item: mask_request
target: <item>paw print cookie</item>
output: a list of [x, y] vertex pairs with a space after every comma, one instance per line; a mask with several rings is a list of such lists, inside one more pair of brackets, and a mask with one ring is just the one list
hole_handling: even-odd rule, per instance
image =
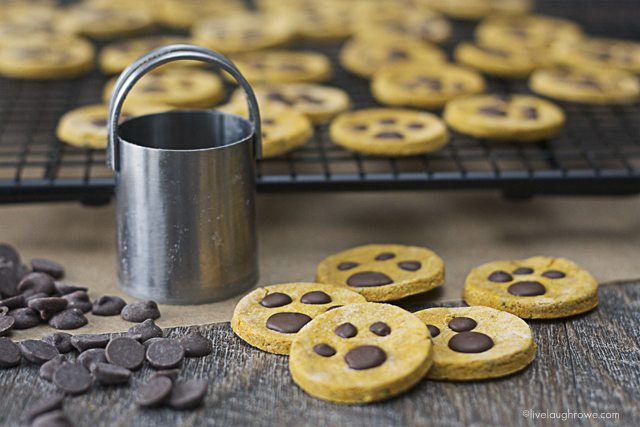
[[314, 397], [340, 403], [364, 403], [387, 399], [409, 389], [422, 379], [432, 364], [432, 343], [425, 325], [414, 315], [398, 307], [386, 304], [360, 303], [346, 306], [332, 310], [316, 318], [297, 334], [291, 347], [289, 366], [294, 381], [305, 391]]
[[426, 377], [433, 379], [442, 379], [459, 381], [484, 379], [502, 377], [524, 369], [534, 360], [536, 348], [530, 327], [522, 319], [506, 312], [487, 307], [474, 306], [458, 308], [431, 308], [414, 313], [427, 327], [431, 335], [434, 346], [433, 365]]
[[466, 65], [486, 74], [503, 78], [519, 78], [528, 76], [533, 70], [541, 66], [550, 65], [551, 60], [547, 52], [537, 49], [516, 48], [504, 46], [499, 47], [489, 46], [467, 42], [462, 42], [456, 48], [454, 52], [454, 56], [459, 63]]
[[473, 269], [466, 279], [464, 289], [464, 300], [471, 305], [483, 305], [509, 312], [523, 318], [542, 319], [567, 317], [591, 310], [598, 305], [598, 283], [589, 273], [573, 262], [566, 259], [539, 256], [522, 260], [492, 262]]
[[278, 354], [288, 354], [292, 342], [299, 330], [314, 318], [326, 312], [341, 306], [365, 301], [362, 296], [345, 288], [315, 283], [287, 283], [259, 288], [244, 296], [236, 305], [231, 322], [232, 329], [238, 336], [251, 345], [265, 351]]
[[590, 69], [613, 68], [631, 72], [636, 74], [640, 73], [640, 42], [633, 40], [602, 38], [587, 38], [569, 42], [557, 43], [552, 46], [552, 56], [559, 63], [568, 65], [581, 67]]
[[246, 10], [244, 1], [240, 0], [211, 1], [193, 0], [154, 0], [153, 3], [152, 13], [157, 21], [167, 26], [180, 29], [187, 29], [204, 17], [218, 17], [236, 14], [240, 13]]
[[370, 4], [374, 11], [374, 15], [360, 20], [356, 33], [357, 37], [373, 37], [377, 39], [384, 38], [410, 37], [425, 41], [425, 42], [442, 43], [450, 36], [452, 30], [451, 25], [443, 16], [428, 9], [402, 9], [396, 4], [391, 5], [396, 12], [384, 13], [384, 11], [378, 11], [379, 7], [372, 3], [365, 3]]
[[418, 66], [414, 64], [399, 64], [381, 68], [373, 75], [371, 87], [374, 98], [381, 103], [394, 106], [404, 106], [420, 108], [441, 108], [449, 100], [464, 96], [485, 92], [485, 82], [483, 77], [473, 70], [453, 65], [430, 65]]
[[600, 68], [595, 67], [585, 68], [556, 67], [556, 68], [541, 69], [534, 72], [531, 76], [529, 83], [530, 88], [535, 92], [549, 97], [567, 101], [595, 104], [627, 104], [636, 102], [640, 95], [640, 84], [636, 76], [623, 70]]
[[157, 35], [124, 40], [112, 43], [104, 47], [99, 54], [99, 60], [100, 68], [103, 73], [111, 75], [120, 73], [130, 64], [143, 55], [154, 49], [165, 45], [179, 43], [188, 43], [189, 39], [182, 37]]
[[480, 138], [517, 141], [536, 141], [543, 140], [556, 135], [564, 125], [565, 117], [563, 110], [549, 101], [529, 95], [492, 95], [486, 94], [452, 100], [446, 105], [443, 116], [448, 125], [460, 133], [468, 134]]
[[326, 56], [320, 53], [308, 51], [275, 51], [254, 52], [240, 55], [235, 55], [232, 59], [246, 79], [252, 83], [289, 83], [312, 82], [321, 82], [326, 80], [331, 76], [332, 70], [330, 61]]
[[371, 244], [350, 249], [325, 258], [318, 266], [316, 276], [318, 282], [347, 287], [361, 294], [369, 301], [386, 301], [397, 300], [412, 295], [425, 292], [441, 285], [444, 281], [444, 264], [442, 259], [434, 252], [426, 248], [411, 246], [383, 244]]
[[333, 142], [347, 149], [369, 155], [376, 156], [390, 156], [395, 157], [417, 155], [436, 150], [445, 145], [449, 140], [449, 135], [445, 125], [439, 117], [429, 113], [404, 109], [372, 108], [343, 113], [337, 116], [330, 125], [330, 136]]
[[84, 35], [96, 39], [109, 39], [142, 33], [150, 29], [153, 24], [153, 18], [150, 12], [141, 7], [117, 7], [103, 3], [94, 3], [86, 2], [65, 8], [59, 23], [60, 30], [70, 34]]

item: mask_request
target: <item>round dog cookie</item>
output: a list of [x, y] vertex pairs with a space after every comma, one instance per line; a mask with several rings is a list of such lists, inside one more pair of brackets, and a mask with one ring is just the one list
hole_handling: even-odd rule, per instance
[[[259, 84], [252, 87], [260, 104], [267, 103], [280, 104], [291, 108], [305, 115], [314, 123], [322, 123], [351, 107], [348, 94], [343, 90], [339, 88], [310, 83], [287, 83], [285, 84]], [[231, 102], [246, 105], [244, 92], [238, 89], [234, 92]]]
[[298, 331], [312, 319], [336, 307], [365, 301], [361, 295], [342, 287], [313, 283], [289, 283], [264, 287], [256, 289], [245, 296], [236, 305], [231, 322], [232, 329], [238, 336], [251, 345], [265, 351], [278, 354], [288, 354], [292, 342]]
[[371, 86], [372, 94], [377, 101], [384, 104], [395, 106], [406, 106], [420, 108], [440, 108], [450, 100], [463, 96], [481, 93], [485, 91], [485, 82], [483, 77], [475, 71], [458, 66], [442, 64], [426, 65], [408, 63], [386, 66], [380, 69], [373, 75]]
[[196, 43], [217, 51], [227, 54], [254, 51], [281, 45], [289, 41], [294, 36], [294, 29], [292, 24], [285, 15], [250, 13], [244, 13], [212, 18], [199, 21], [195, 24], [192, 30], [192, 37]]
[[386, 301], [397, 300], [408, 296], [425, 292], [443, 284], [445, 272], [443, 260], [434, 252], [426, 248], [421, 247], [387, 244], [371, 244], [350, 249], [325, 258], [318, 266], [316, 276], [317, 282], [343, 286], [360, 293], [369, 301]]
[[431, 379], [464, 381], [502, 377], [522, 370], [532, 362], [535, 356], [536, 347], [530, 327], [522, 319], [506, 312], [483, 306], [454, 308], [432, 308], [413, 313], [424, 323], [431, 334], [434, 347], [433, 365], [426, 376]]
[[546, 139], [555, 135], [561, 130], [565, 120], [565, 116], [561, 108], [547, 101], [530, 95], [496, 95], [486, 94], [453, 100], [446, 104], [443, 116], [448, 125], [457, 131], [474, 137], [501, 140], [524, 141], [537, 141]]
[[361, 303], [349, 305], [329, 311], [310, 322], [297, 334], [291, 347], [289, 366], [293, 380], [305, 391], [314, 397], [338, 403], [364, 403], [387, 399], [409, 389], [420, 381], [432, 365], [433, 344], [423, 323], [414, 315], [398, 307], [388, 304]]
[[416, 155], [437, 150], [446, 144], [449, 140], [449, 135], [446, 127], [440, 118], [430, 113], [405, 109], [377, 108], [370, 108], [339, 114], [330, 125], [330, 136], [333, 142], [347, 149], [369, 155], [376, 156], [390, 156], [395, 157]]
[[553, 98], [568, 101], [595, 104], [627, 104], [636, 102], [640, 95], [640, 84], [636, 76], [623, 70], [600, 68], [595, 67], [585, 68], [556, 67], [556, 68], [541, 69], [534, 72], [531, 76], [529, 83], [531, 90], [540, 94]]
[[573, 262], [562, 258], [553, 258], [539, 256], [523, 260], [490, 262], [474, 269], [466, 278], [464, 290], [464, 300], [471, 305], [480, 304], [509, 312], [523, 318], [558, 318], [571, 316], [591, 310], [598, 305], [598, 283], [589, 273]]
[[218, 17], [240, 13], [246, 10], [243, 0], [208, 1], [196, 0], [154, 0], [151, 10], [154, 17], [158, 22], [170, 27], [182, 29], [186, 29], [190, 27], [199, 20], [210, 17]]
[[454, 52], [454, 56], [459, 63], [466, 65], [489, 75], [504, 78], [520, 78], [528, 76], [533, 70], [541, 66], [550, 65], [551, 59], [546, 51], [537, 49], [513, 48], [505, 46], [499, 47], [492, 47], [466, 42], [459, 43]]
[[583, 34], [581, 28], [575, 23], [559, 18], [540, 15], [524, 15], [522, 16], [499, 16], [486, 19], [476, 28], [475, 36], [479, 43], [486, 46], [505, 47], [514, 49], [531, 48], [548, 48], [556, 41], [573, 41], [582, 38]]
[[[224, 95], [224, 88], [220, 76], [210, 71], [193, 67], [170, 66], [162, 68], [144, 76], [136, 85], [127, 97], [127, 102], [168, 104], [177, 107], [190, 107], [195, 108], [208, 107], [217, 103]], [[115, 78], [107, 83], [103, 91], [103, 101], [108, 102], [111, 97], [112, 91], [117, 79]]]
[[266, 51], [262, 52], [255, 52], [239, 55], [235, 55], [232, 60], [248, 81], [255, 83], [285, 83], [308, 82], [321, 82], [327, 80], [332, 72], [331, 64], [328, 58], [323, 54], [309, 51]]
[[16, 40], [0, 49], [0, 75], [11, 78], [28, 79], [58, 79], [75, 77], [89, 72], [93, 67], [93, 62], [95, 53], [93, 45], [84, 39], [72, 37], [52, 37], [50, 38]]
[[594, 69], [595, 68], [614, 68], [631, 72], [636, 74], [640, 74], [640, 42], [631, 40], [614, 39], [606, 38], [588, 38], [570, 42], [554, 43], [552, 50], [554, 59], [560, 63], [570, 65]]
[[143, 55], [154, 49], [165, 45], [177, 43], [188, 43], [189, 39], [182, 37], [156, 35], [118, 41], [105, 46], [100, 52], [99, 57], [99, 63], [101, 71], [106, 74], [117, 74], [121, 72], [130, 64]]
[[[64, 114], [59, 121], [56, 131], [56, 136], [62, 141], [74, 146], [98, 149], [104, 149], [107, 145], [107, 131], [108, 105], [101, 104], [79, 107]], [[146, 103], [142, 104], [127, 103], [121, 114], [121, 120], [125, 120], [132, 117], [157, 113], [171, 109], [170, 106]]]
[[[433, 43], [441, 43], [448, 39], [452, 30], [450, 23], [441, 15], [427, 9], [413, 10], [408, 10], [402, 9], [400, 13], [380, 14], [360, 20], [356, 33], [357, 37], [391, 38], [406, 37], [410, 37]], [[398, 4], [393, 7], [399, 9]]]
[[515, 15], [527, 13], [533, 8], [533, 0], [427, 0], [427, 5], [433, 9], [451, 17], [459, 19], [466, 19], [473, 20], [480, 19], [487, 16], [502, 15]]
[[347, 70], [361, 77], [370, 78], [377, 70], [386, 65], [408, 62], [424, 63], [431, 64], [444, 62], [446, 58], [443, 52], [437, 47], [413, 38], [405, 37], [375, 38], [369, 37], [354, 37], [345, 43], [340, 52], [340, 63]]
[[64, 8], [60, 19], [59, 28], [66, 33], [82, 35], [97, 39], [108, 39], [142, 33], [150, 29], [153, 24], [153, 17], [144, 8], [136, 7], [120, 8], [103, 4], [86, 2]]

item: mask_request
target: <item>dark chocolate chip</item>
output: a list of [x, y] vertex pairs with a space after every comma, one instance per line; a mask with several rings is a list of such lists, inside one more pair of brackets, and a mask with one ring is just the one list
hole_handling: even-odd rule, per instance
[[301, 94], [296, 98], [310, 104], [319, 105], [323, 104], [325, 102], [321, 99], [308, 94]]
[[307, 293], [306, 293], [301, 297], [300, 301], [305, 304], [326, 304], [332, 301], [331, 297], [323, 291], [312, 291]]
[[40, 324], [41, 320], [37, 312], [33, 309], [26, 307], [28, 308], [20, 308], [13, 310], [9, 311], [7, 315], [13, 317], [15, 321], [13, 328], [17, 330], [22, 329], [28, 329], [36, 326]]
[[62, 297], [68, 301], [68, 308], [76, 308], [80, 310], [84, 313], [90, 312], [92, 308], [92, 304], [86, 291], [76, 291], [71, 293], [67, 294]]
[[404, 135], [402, 133], [395, 131], [386, 131], [384, 132], [379, 132], [374, 135], [375, 138], [380, 139], [404, 139]]
[[538, 111], [536, 107], [532, 106], [527, 106], [522, 108], [522, 114], [524, 118], [529, 120], [533, 120], [538, 118]]
[[387, 56], [389, 60], [396, 60], [405, 59], [409, 58], [409, 55], [406, 51], [399, 48], [394, 48], [390, 50], [389, 49], [388, 55], [389, 56]]
[[59, 355], [44, 363], [40, 367], [39, 372], [39, 376], [44, 379], [48, 381], [52, 381], [52, 378], [55, 371], [65, 363], [68, 362], [64, 355]]
[[45, 273], [34, 272], [28, 274], [22, 278], [18, 286], [18, 291], [26, 297], [38, 293], [44, 293], [51, 296], [56, 290], [54, 284], [54, 278]]
[[34, 310], [38, 311], [41, 319], [47, 321], [54, 315], [59, 312], [63, 310], [67, 307], [68, 303], [66, 299], [59, 297], [44, 297], [29, 300], [28, 307]]
[[64, 396], [59, 394], [54, 394], [56, 395], [49, 396], [37, 402], [29, 407], [26, 414], [29, 421], [31, 421], [40, 416], [47, 413], [62, 409], [63, 405]]
[[96, 380], [105, 385], [115, 385], [128, 383], [132, 375], [131, 371], [125, 368], [107, 363], [97, 363], [92, 366], [91, 372]]
[[396, 123], [398, 121], [394, 118], [383, 118], [378, 120], [378, 123], [384, 125], [391, 125]]
[[563, 278], [567, 275], [564, 272], [556, 270], [549, 270], [542, 273], [543, 277], [551, 279], [558, 279]]
[[179, 341], [182, 346], [184, 350], [184, 355], [187, 357], [201, 357], [206, 356], [212, 353], [213, 347], [212, 341], [204, 336], [198, 331], [194, 331], [188, 335], [180, 338]]
[[36, 364], [42, 364], [50, 360], [59, 355], [59, 353], [55, 347], [41, 340], [25, 340], [19, 343], [19, 345], [22, 354], [25, 359]]
[[49, 295], [43, 292], [39, 292], [39, 293], [32, 294], [25, 298], [25, 306], [28, 306], [28, 303], [34, 299], [45, 298], [49, 297]]
[[291, 101], [288, 99], [282, 94], [278, 92], [270, 92], [266, 94], [266, 98], [271, 101], [273, 101], [286, 104], [287, 105], [292, 105]]
[[73, 346], [81, 353], [87, 350], [94, 348], [105, 348], [109, 342], [110, 338], [108, 334], [79, 334], [81, 335], [72, 336], [70, 340]]
[[521, 281], [512, 284], [508, 287], [507, 291], [511, 294], [517, 296], [537, 296], [542, 295], [546, 292], [546, 288], [539, 282], [535, 281]]
[[274, 292], [264, 297], [260, 303], [263, 307], [272, 308], [284, 306], [292, 302], [292, 300], [290, 296], [286, 294], [278, 292]]
[[493, 347], [494, 343], [490, 337], [482, 333], [476, 332], [462, 332], [453, 336], [448, 343], [449, 348], [457, 352], [468, 353], [481, 353]]
[[262, 124], [265, 125], [271, 125], [275, 124], [275, 119], [271, 118], [263, 118], [262, 120]]
[[448, 327], [452, 330], [456, 332], [464, 332], [469, 331], [473, 329], [477, 326], [477, 322], [473, 319], [466, 317], [457, 317], [448, 322]]
[[356, 370], [361, 370], [373, 368], [383, 364], [386, 360], [386, 353], [379, 347], [371, 345], [366, 345], [352, 348], [345, 356], [345, 361], [350, 368]]
[[171, 381], [175, 381], [181, 372], [180, 369], [169, 369], [167, 370], [159, 370], [154, 373], [151, 378], [155, 377], [162, 376], [169, 378]]
[[6, 307], [10, 310], [25, 307], [25, 299], [23, 295], [18, 295], [11, 297], [1, 300], [0, 301], [0, 306]]
[[122, 309], [121, 316], [124, 320], [137, 323], [143, 322], [144, 320], [151, 319], [156, 319], [160, 317], [160, 313], [156, 301], [141, 301], [143, 302], [132, 303], [127, 305]]
[[184, 357], [184, 349], [178, 341], [170, 339], [165, 339], [152, 343], [146, 350], [146, 359], [155, 369], [167, 369], [174, 368], [180, 365]]
[[77, 286], [68, 284], [64, 282], [57, 281], [53, 283], [56, 290], [56, 294], [60, 296], [66, 295], [78, 291], [82, 291], [87, 292], [89, 288], [85, 287]]
[[45, 336], [42, 340], [54, 346], [61, 353], [67, 353], [72, 351], [75, 349], [71, 343], [71, 335], [67, 333], [59, 332], [55, 332], [49, 334]]
[[0, 337], [0, 368], [8, 368], [13, 367], [19, 365], [22, 358], [20, 348], [10, 339], [6, 337]]
[[111, 363], [131, 370], [135, 370], [141, 367], [145, 358], [145, 347], [137, 341], [131, 338], [125, 337], [119, 337], [111, 340], [105, 349], [106, 353], [105, 353], [107, 360]]
[[442, 88], [442, 83], [439, 79], [427, 76], [419, 76], [417, 79], [420, 84], [427, 87], [432, 90], [435, 91], [440, 91]]
[[512, 274], [517, 275], [525, 275], [532, 274], [534, 273], [534, 269], [527, 267], [520, 267], [512, 271]]
[[428, 324], [427, 325], [426, 324], [427, 328], [428, 329], [431, 336], [433, 338], [437, 337], [440, 333], [440, 329], [434, 325]]
[[91, 124], [97, 127], [106, 127], [107, 125], [107, 119], [105, 118], [98, 118], [91, 120]]
[[394, 253], [388, 252], [385, 252], [378, 254], [375, 258], [376, 261], [380, 261], [387, 260], [395, 258], [396, 255]]
[[405, 126], [409, 129], [421, 129], [425, 127], [425, 125], [424, 123], [416, 122], [412, 122], [410, 123], [409, 123]]
[[50, 260], [40, 258], [36, 258], [31, 261], [31, 266], [33, 271], [36, 272], [46, 273], [47, 274], [55, 279], [59, 279], [63, 277], [65, 272], [64, 267], [58, 263]]
[[48, 324], [52, 327], [56, 329], [67, 330], [80, 328], [88, 323], [88, 321], [84, 315], [82, 311], [76, 308], [72, 308], [63, 311], [55, 315], [49, 320]]
[[55, 410], [43, 414], [35, 418], [31, 424], [31, 427], [73, 427], [73, 424], [62, 410]]
[[370, 331], [375, 334], [379, 336], [386, 336], [390, 334], [391, 333], [391, 329], [386, 323], [380, 321], [373, 323], [369, 328]]
[[323, 343], [315, 345], [314, 345], [313, 349], [315, 353], [321, 356], [326, 357], [330, 357], [336, 354], [336, 350], [334, 348], [327, 344]]
[[347, 270], [352, 269], [358, 266], [360, 264], [353, 262], [343, 262], [337, 265], [338, 270], [344, 271]]
[[92, 306], [92, 314], [102, 316], [110, 316], [119, 315], [124, 307], [126, 306], [126, 302], [121, 298], [117, 296], [110, 296], [106, 295], [102, 296], [95, 300]]
[[86, 392], [91, 386], [92, 382], [92, 378], [88, 370], [82, 365], [78, 363], [65, 363], [56, 370], [53, 375], [53, 381], [56, 386], [66, 393], [71, 394], [80, 394]]
[[326, 312], [342, 307], [342, 305], [333, 305], [335, 306], [331, 306], [324, 311]]
[[9, 308], [5, 306], [0, 306], [0, 317], [2, 316], [6, 316], [8, 314], [9, 310]]
[[131, 336], [134, 335], [139, 335], [140, 337], [139, 341], [143, 342], [155, 337], [163, 337], [163, 332], [161, 328], [156, 325], [152, 319], [148, 319], [143, 322], [133, 326], [127, 331], [127, 335]]
[[281, 313], [277, 313], [269, 317], [266, 322], [266, 327], [271, 330], [282, 333], [296, 333], [312, 319], [308, 316], [302, 313], [286, 312]]
[[90, 370], [93, 365], [97, 363], [105, 363], [107, 362], [105, 349], [101, 348], [94, 348], [85, 351], [80, 354], [77, 358], [77, 363], [81, 363], [84, 367]]
[[419, 270], [422, 266], [422, 264], [418, 261], [402, 261], [397, 264], [399, 268], [400, 268], [407, 271], [415, 271]]
[[175, 384], [172, 389], [169, 397], [168, 404], [173, 408], [183, 410], [196, 408], [201, 405], [207, 392], [208, 384], [207, 380], [195, 379]]
[[506, 117], [507, 113], [502, 106], [495, 105], [489, 105], [487, 106], [483, 106], [478, 109], [478, 113], [491, 116], [502, 117]]
[[504, 271], [495, 271], [489, 275], [488, 280], [493, 282], [502, 283], [508, 282], [513, 280], [513, 277], [508, 273]]
[[[169, 338], [159, 337], [153, 337], [145, 341], [141, 341], [143, 345], [147, 348], [152, 344], [159, 341], [166, 340]], [[141, 340], [136, 339], [139, 341]]]
[[15, 323], [15, 319], [11, 316], [3, 315], [4, 316], [0, 316], [0, 336], [3, 336], [9, 334], [9, 333], [13, 328]]
[[136, 395], [136, 402], [139, 406], [146, 407], [153, 407], [160, 406], [170, 395], [172, 388], [172, 381], [169, 377], [163, 376], [155, 376], [138, 388]]
[[351, 129], [355, 131], [363, 131], [368, 129], [368, 125], [366, 124], [360, 124], [356, 123], [351, 126]]
[[335, 334], [340, 337], [345, 338], [351, 338], [357, 335], [358, 331], [356, 327], [352, 324], [347, 322], [342, 324], [335, 328]]
[[351, 275], [347, 280], [347, 285], [354, 287], [371, 287], [387, 285], [393, 283], [392, 279], [384, 273], [368, 271], [360, 272]]

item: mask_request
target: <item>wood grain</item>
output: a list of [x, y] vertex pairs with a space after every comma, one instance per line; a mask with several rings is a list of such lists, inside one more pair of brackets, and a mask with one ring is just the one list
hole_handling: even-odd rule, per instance
[[[196, 411], [180, 412], [167, 409], [141, 410], [133, 403], [134, 390], [153, 373], [147, 366], [136, 373], [130, 387], [96, 387], [84, 396], [66, 398], [65, 411], [78, 426], [161, 426], [170, 425], [289, 426], [312, 425], [335, 426], [379, 426], [536, 425], [640, 425], [640, 282], [603, 284], [600, 291], [601, 305], [590, 313], [561, 321], [530, 321], [538, 347], [538, 354], [534, 363], [523, 372], [498, 380], [464, 383], [424, 381], [407, 394], [385, 402], [363, 406], [351, 406], [331, 404], [309, 397], [296, 387], [289, 376], [286, 357], [264, 353], [249, 346], [235, 336], [226, 322], [200, 328], [214, 343], [214, 353], [208, 357], [186, 361], [180, 378], [208, 378], [210, 386], [204, 406]], [[22, 415], [26, 408], [56, 388], [38, 377], [38, 367], [24, 364], [18, 369], [0, 370], [0, 424], [5, 425], [24, 425]], [[570, 418], [565, 422], [555, 419], [533, 419], [522, 415], [528, 409], [540, 412], [614, 412], [619, 414], [619, 420], [601, 420]], [[188, 328], [175, 328], [168, 331], [169, 336], [183, 335]]]

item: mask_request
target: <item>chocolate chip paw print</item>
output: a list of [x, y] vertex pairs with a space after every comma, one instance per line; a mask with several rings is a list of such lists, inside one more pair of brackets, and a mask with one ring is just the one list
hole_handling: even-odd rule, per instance
[[241, 299], [236, 306], [231, 322], [232, 329], [238, 336], [251, 345], [268, 352], [280, 354], [288, 354], [291, 343], [298, 331], [314, 318], [326, 312], [344, 305], [366, 301], [363, 297], [357, 293], [341, 287], [314, 283], [289, 283], [258, 288]]
[[432, 308], [413, 313], [425, 324], [432, 337], [434, 346], [434, 362], [426, 377], [433, 379], [464, 380], [474, 380], [501, 377], [523, 369], [532, 362], [535, 356], [535, 345], [530, 328], [523, 320], [506, 312], [487, 307], [474, 306], [458, 308]]
[[523, 318], [557, 318], [571, 316], [591, 310], [598, 305], [597, 282], [589, 273], [573, 262], [562, 258], [538, 257], [513, 261], [499, 261], [486, 264], [474, 269], [465, 279], [464, 298], [469, 305], [483, 305], [506, 311]]
[[309, 394], [325, 400], [346, 403], [361, 403], [387, 399], [408, 389], [421, 380], [432, 365], [432, 343], [424, 325], [417, 317], [398, 307], [386, 304], [366, 303], [357, 303], [334, 309], [316, 318], [297, 334], [291, 347], [289, 366], [294, 381]]
[[316, 278], [317, 282], [343, 286], [360, 293], [369, 301], [389, 301], [428, 291], [442, 284], [444, 280], [444, 264], [441, 258], [434, 252], [426, 248], [413, 246], [372, 244], [353, 248], [328, 257], [321, 262], [317, 269]]

